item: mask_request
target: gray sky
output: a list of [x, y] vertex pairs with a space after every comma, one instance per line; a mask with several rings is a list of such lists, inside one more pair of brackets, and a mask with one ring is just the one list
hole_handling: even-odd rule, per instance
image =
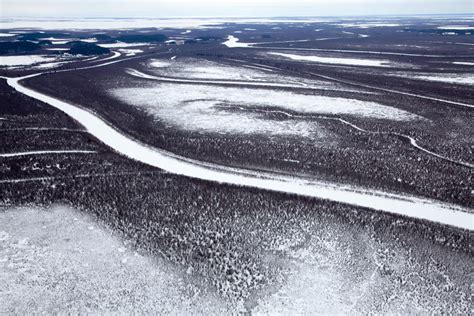
[[2, 17], [142, 17], [183, 17], [198, 16], [223, 17], [256, 16], [260, 17], [277, 16], [296, 16], [369, 15], [426, 14], [446, 14], [450, 13], [463, 14], [474, 14], [474, 0], [203, 0], [199, 1], [193, 0], [57, 0], [0, 0], [0, 13]]

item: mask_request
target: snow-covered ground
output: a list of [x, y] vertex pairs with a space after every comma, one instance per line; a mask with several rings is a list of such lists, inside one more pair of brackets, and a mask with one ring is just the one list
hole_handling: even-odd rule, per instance
[[351, 28], [363, 28], [384, 27], [397, 27], [402, 26], [401, 24], [397, 23], [391, 23], [373, 22], [370, 22], [366, 23], [340, 23], [334, 24], [340, 27]]
[[437, 27], [438, 29], [445, 30], [474, 30], [474, 26], [464, 25], [444, 25], [446, 26], [441, 26]]
[[[356, 89], [327, 81], [313, 80], [279, 74], [272, 69], [257, 65], [232, 66], [227, 64], [200, 59], [190, 58], [179, 58], [170, 60], [156, 59], [152, 59], [147, 62], [147, 67], [155, 74], [161, 76], [177, 78], [181, 78], [188, 81], [192, 79], [198, 80], [202, 79], [209, 80], [232, 81], [241, 82], [242, 84], [258, 86], [267, 85], [277, 87], [284, 87], [318, 89], [340, 91], [370, 93], [361, 89]], [[131, 73], [137, 75], [138, 71]]]
[[[412, 79], [423, 80], [428, 81], [448, 83], [452, 84], [469, 85], [474, 85], [474, 73], [458, 73], [460, 74], [453, 73], [441, 73], [437, 74], [429, 73], [418, 73], [414, 74], [404, 73], [395, 73], [394, 75], [401, 77]], [[454, 64], [467, 65], [474, 65], [474, 63], [464, 63], [454, 62]]]
[[399, 241], [379, 240], [370, 236], [370, 232], [360, 230], [356, 232], [344, 229], [343, 225], [331, 225], [315, 222], [311, 228], [303, 232], [297, 230], [288, 232], [285, 237], [275, 238], [277, 242], [274, 246], [274, 251], [284, 258], [285, 280], [281, 286], [269, 294], [258, 299], [252, 315], [366, 315], [371, 314], [388, 315], [435, 314], [441, 313], [460, 314], [469, 310], [470, 299], [466, 292], [469, 286], [460, 277], [469, 266], [470, 259], [467, 253], [455, 259], [438, 257], [450, 255], [442, 250], [436, 250], [424, 240], [418, 246], [419, 252], [415, 246], [401, 247]]
[[149, 43], [132, 43], [116, 42], [118, 43], [103, 44], [99, 44], [97, 45], [106, 48], [121, 48], [134, 47], [147, 46], [151, 44]]
[[474, 85], [474, 74], [445, 74], [433, 75], [429, 74], [431, 75], [424, 75], [416, 76], [413, 78], [423, 80], [441, 82], [456, 84], [469, 85]]
[[[0, 56], [0, 68], [4, 67], [10, 69], [34, 69], [38, 70], [47, 69], [58, 67], [67, 63], [74, 61], [77, 57], [70, 56], [66, 57], [57, 55], [19, 55], [17, 56]], [[57, 49], [51, 48], [47, 50], [63, 51], [65, 49]]]
[[50, 62], [56, 60], [56, 56], [40, 55], [25, 55], [23, 56], [0, 56], [0, 67], [21, 66], [27, 66], [40, 63], [46, 62]]
[[268, 54], [285, 58], [293, 60], [309, 62], [321, 63], [343, 65], [360, 66], [383, 67], [390, 67], [390, 61], [386, 60], [365, 59], [353, 58], [324, 57], [312, 55], [301, 55], [284, 53], [270, 52]]
[[12, 37], [17, 35], [18, 34], [6, 33], [0, 33], [0, 37]]
[[71, 49], [69, 48], [47, 48], [44, 50], [55, 51], [67, 51]]
[[453, 62], [453, 64], [460, 65], [474, 66], [474, 62]]
[[[207, 283], [188, 270], [161, 258], [137, 251], [128, 240], [122, 238], [90, 216], [69, 207], [57, 205], [47, 209], [29, 207], [17, 208], [0, 207], [0, 303], [0, 314], [153, 314], [194, 315], [235, 314], [242, 310], [242, 303], [233, 303], [217, 296]], [[297, 223], [293, 219], [261, 230], [266, 236], [266, 260], [269, 269], [279, 270], [282, 278], [253, 295], [249, 306], [253, 315], [365, 314], [436, 314], [442, 312], [450, 314], [468, 314], [470, 307], [469, 284], [462, 275], [469, 272], [469, 254], [448, 249], [416, 235], [399, 240], [385, 235], [331, 218], [296, 215]], [[235, 231], [243, 231], [252, 227], [245, 222], [254, 218], [240, 218], [241, 226]], [[405, 225], [403, 221], [394, 221], [393, 226]]]
[[223, 46], [224, 45], [230, 48], [245, 48], [250, 46], [250, 43], [241, 43], [238, 38], [231, 35], [230, 34], [227, 38], [227, 41], [223, 42]]
[[51, 209], [22, 208], [0, 209], [0, 314], [54, 314], [58, 313], [75, 314], [203, 314], [228, 313], [227, 307], [222, 301], [207, 293], [203, 287], [198, 287], [186, 273], [163, 260], [138, 253], [117, 236], [91, 218], [73, 209], [58, 206]]
[[271, 120], [262, 117], [262, 113], [253, 113], [249, 108], [264, 109], [270, 107], [283, 109], [308, 114], [343, 114], [364, 117], [398, 120], [409, 120], [418, 118], [416, 115], [394, 108], [375, 103], [350, 99], [302, 94], [284, 91], [200, 85], [175, 84], [163, 83], [144, 87], [115, 89], [110, 92], [113, 96], [132, 105], [145, 109], [159, 120], [186, 130], [198, 130], [222, 133], [251, 134], [290, 135], [319, 138], [323, 136], [317, 124], [303, 121], [291, 121]]
[[136, 54], [143, 53], [143, 50], [139, 49], [118, 49], [118, 51], [126, 55], [127, 56], [135, 56]]
[[[156, 84], [151, 87], [143, 88], [131, 88], [115, 89], [110, 92], [113, 96], [123, 101], [144, 109], [158, 119], [163, 122], [185, 130], [237, 134], [293, 135], [318, 139], [324, 136], [322, 129], [314, 123], [273, 120], [264, 119], [261, 113], [252, 113], [240, 109], [241, 105], [252, 106], [258, 106], [273, 105], [270, 101], [277, 97], [288, 98], [292, 95], [283, 95], [275, 96], [272, 91], [248, 89], [213, 87], [202, 85], [194, 85], [172, 84]], [[280, 100], [280, 104], [286, 104], [285, 100]], [[235, 109], [225, 108], [231, 106]]]

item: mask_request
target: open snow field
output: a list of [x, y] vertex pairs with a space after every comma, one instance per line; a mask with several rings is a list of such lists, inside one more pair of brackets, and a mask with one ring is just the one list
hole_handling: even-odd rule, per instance
[[[194, 58], [180, 58], [178, 59], [152, 59], [146, 62], [145, 65], [148, 71], [159, 76], [188, 80], [192, 79], [197, 80], [209, 80], [202, 83], [207, 83], [218, 82], [227, 81], [232, 84], [233, 81], [251, 86], [273, 86], [277, 88], [282, 87], [302, 88], [367, 93], [372, 93], [365, 89], [356, 89], [331, 82], [319, 80], [312, 80], [286, 75], [280, 74], [270, 67], [255, 65], [250, 65], [234, 66], [222, 63], [206, 60]], [[138, 74], [138, 72], [131, 72], [130, 74]]]
[[1, 285], [0, 298], [0, 314], [59, 313], [148, 313], [171, 314], [222, 313], [226, 312], [226, 306], [220, 301], [207, 294], [181, 269], [177, 269], [163, 260], [145, 255], [136, 251], [121, 238], [89, 216], [68, 207], [57, 206], [50, 209], [32, 208], [11, 208], [0, 210], [0, 280]]
[[143, 108], [158, 119], [183, 129], [192, 130], [201, 130], [222, 133], [290, 135], [306, 137], [312, 136], [316, 139], [323, 137], [324, 133], [316, 123], [270, 120], [263, 118], [261, 112], [252, 113], [252, 109], [262, 110], [267, 108], [288, 110], [301, 114], [342, 114], [365, 117], [403, 121], [421, 118], [413, 114], [380, 104], [355, 100], [302, 94], [272, 90], [224, 87], [217, 86], [174, 84], [164, 83], [151, 85], [145, 87], [113, 89], [110, 93], [115, 97], [131, 105]]
[[56, 60], [56, 56], [36, 55], [27, 55], [23, 56], [0, 56], [0, 67], [21, 66], [30, 66], [28, 65], [38, 64], [46, 62], [50, 62]]

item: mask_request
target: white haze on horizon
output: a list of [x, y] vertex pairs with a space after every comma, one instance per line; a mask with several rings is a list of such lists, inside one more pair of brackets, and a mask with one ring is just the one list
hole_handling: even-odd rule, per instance
[[191, 0], [105, 0], [101, 1], [83, 0], [0, 0], [0, 10], [2, 19], [12, 17], [45, 17], [60, 18], [83, 17], [154, 17], [158, 18], [169, 17], [264, 17], [287, 16], [336, 16], [369, 15], [442, 14], [474, 14], [474, 0], [395, 0], [391, 1], [361, 0], [291, 0], [221, 0], [217, 2], [212, 0], [195, 1]]

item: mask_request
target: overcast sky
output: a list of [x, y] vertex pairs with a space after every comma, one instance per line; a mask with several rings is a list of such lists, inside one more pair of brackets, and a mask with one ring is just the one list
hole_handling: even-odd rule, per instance
[[197, 16], [220, 17], [236, 17], [243, 16], [247, 17], [292, 16], [378, 15], [417, 14], [470, 14], [474, 13], [474, 0], [204, 0], [200, 1], [194, 0], [55, 0], [0, 0], [0, 13], [2, 17], [104, 17], [184, 17]]

